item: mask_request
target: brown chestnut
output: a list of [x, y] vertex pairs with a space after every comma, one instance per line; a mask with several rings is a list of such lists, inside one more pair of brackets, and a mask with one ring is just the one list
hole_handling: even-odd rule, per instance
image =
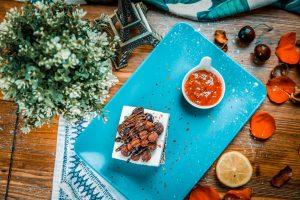
[[273, 78], [277, 76], [287, 76], [289, 72], [289, 69], [287, 64], [283, 63], [280, 64], [274, 67], [272, 71], [271, 72], [271, 78]]
[[260, 61], [264, 62], [270, 58], [271, 54], [271, 49], [265, 44], [259, 44], [255, 47], [254, 52], [255, 60], [256, 58], [259, 62]]
[[238, 38], [242, 41], [248, 43], [252, 42], [255, 38], [256, 34], [255, 33], [254, 27], [253, 29], [252, 27], [247, 25], [247, 26], [242, 27], [239, 32], [238, 34]]

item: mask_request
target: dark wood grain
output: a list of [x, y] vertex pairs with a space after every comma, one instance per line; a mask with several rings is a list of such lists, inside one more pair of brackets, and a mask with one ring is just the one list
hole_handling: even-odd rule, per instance
[[51, 194], [52, 186], [53, 170], [55, 158], [56, 141], [57, 135], [56, 136], [57, 130], [58, 120], [54, 119], [50, 126], [46, 125], [39, 129], [34, 130], [29, 134], [25, 135], [18, 131], [14, 156], [13, 163], [13, 167], [12, 176], [9, 188], [9, 197], [17, 199], [49, 199]]
[[3, 101], [0, 97], [0, 200], [2, 196], [3, 197], [4, 197], [7, 185], [7, 182], [9, 170], [9, 164], [11, 156], [11, 150], [13, 138], [14, 129], [15, 129], [16, 114], [17, 106], [12, 102]]
[[[297, 152], [300, 145], [300, 108], [290, 102], [280, 105], [274, 105], [267, 98], [259, 110], [266, 111], [273, 115], [276, 121], [277, 129], [274, 135], [266, 141], [258, 141], [252, 138], [249, 132], [249, 123], [247, 123], [227, 149], [226, 151], [236, 150], [241, 152], [247, 156], [253, 165], [254, 173], [250, 183], [245, 186], [254, 188], [254, 199], [300, 199], [300, 157]], [[148, 14], [149, 20], [154, 28], [162, 35], [165, 35], [168, 30], [176, 23], [182, 21], [189, 22], [212, 41], [215, 29], [225, 29], [229, 38], [229, 49], [227, 54], [233, 58], [252, 74], [265, 83], [269, 78], [269, 74], [272, 69], [278, 62], [278, 60], [274, 53], [278, 40], [283, 33], [290, 31], [296, 31], [299, 39], [300, 35], [300, 16], [270, 7], [215, 22], [207, 22], [203, 23], [195, 22], [173, 16], [173, 15], [151, 10]], [[53, 170], [54, 165], [56, 141], [57, 125], [58, 120], [54, 119], [50, 127], [45, 126], [26, 135], [18, 133], [12, 176], [9, 193], [9, 199], [49, 199], [51, 194]], [[148, 46], [142, 46], [134, 51], [127, 67], [118, 71], [114, 71], [120, 82], [110, 90], [112, 97], [149, 53], [152, 48]], [[243, 48], [238, 47], [235, 43], [236, 34], [241, 27], [245, 25], [250, 25], [254, 26], [260, 23], [266, 23], [273, 26], [274, 30], [265, 34], [263, 29], [257, 30], [257, 34], [263, 36], [258, 36], [256, 40], [247, 47]], [[262, 66], [257, 66], [252, 63], [251, 54], [254, 48], [255, 44], [258, 40], [269, 45], [272, 50], [272, 57]], [[286, 185], [279, 189], [270, 186], [270, 179], [286, 165], [290, 165], [293, 170], [293, 177]], [[223, 193], [228, 189], [220, 184], [215, 175], [215, 165], [213, 165], [206, 175], [201, 179], [200, 184], [211, 185], [215, 186], [219, 192]], [[112, 13], [115, 7], [107, 6], [89, 6], [82, 6], [88, 13], [88, 18], [93, 19], [97, 17], [102, 13]], [[20, 6], [20, 3], [9, 1], [0, 1], [0, 19], [3, 19], [5, 11], [14, 6]], [[292, 68], [289, 76], [300, 85], [299, 66]], [[0, 155], [0, 169], [7, 169], [7, 157]], [[12, 137], [9, 135], [1, 135], [0, 138], [7, 141]], [[3, 193], [0, 187], [0, 200]], [[9, 123], [13, 123], [13, 119], [9, 119]], [[0, 180], [1, 187], [4, 181]], [[1, 140], [0, 147], [3, 145]]]

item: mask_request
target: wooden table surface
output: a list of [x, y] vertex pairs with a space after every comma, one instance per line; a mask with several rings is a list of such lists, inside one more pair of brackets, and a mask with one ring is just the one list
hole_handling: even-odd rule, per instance
[[[300, 199], [300, 156], [297, 151], [300, 146], [300, 108], [289, 102], [279, 105], [274, 105], [267, 98], [259, 110], [266, 111], [273, 115], [276, 121], [277, 129], [274, 135], [266, 141], [256, 141], [249, 135], [249, 121], [230, 145], [226, 151], [236, 150], [241, 152], [247, 156], [251, 162], [254, 170], [252, 180], [245, 186], [253, 188], [255, 199]], [[50, 199], [52, 187], [53, 170], [55, 158], [58, 118], [53, 120], [50, 127], [45, 126], [26, 135], [18, 131], [21, 125], [16, 124], [17, 114], [17, 107], [12, 101], [6, 101], [1, 98], [0, 103], [0, 199], [4, 199], [6, 195], [10, 199]], [[225, 29], [229, 38], [229, 49], [227, 53], [247, 70], [263, 82], [267, 82], [271, 70], [278, 62], [277, 58], [273, 52], [281, 35], [290, 31], [295, 31], [300, 39], [300, 16], [270, 7], [268, 7], [216, 22], [199, 23], [176, 17], [166, 13], [150, 10], [148, 14], [149, 21], [162, 36], [176, 23], [182, 21], [189, 22], [212, 41], [215, 29]], [[247, 25], [254, 26], [261, 23], [266, 23], [273, 26], [274, 30], [260, 37], [262, 42], [270, 45], [272, 52], [271, 58], [262, 66], [256, 66], [252, 63], [251, 54], [255, 45], [255, 41], [245, 48], [238, 48], [234, 41], [235, 35], [242, 26]], [[152, 47], [144, 46], [135, 50], [129, 61], [128, 67], [114, 72], [120, 82], [110, 90], [112, 97], [122, 85], [151, 51]], [[281, 188], [275, 188], [270, 185], [271, 178], [287, 165], [293, 169], [293, 178]], [[199, 184], [214, 185], [221, 194], [229, 189], [218, 183], [215, 173], [215, 163], [201, 180]], [[114, 6], [89, 6], [83, 6], [88, 13], [87, 17], [92, 20], [104, 12], [111, 14], [115, 8]], [[20, 7], [21, 3], [0, 0], [0, 22], [4, 17], [6, 11], [15, 6]], [[300, 66], [292, 68], [289, 75], [300, 87]], [[12, 162], [10, 182], [7, 189], [7, 182], [11, 160]], [[15, 142], [12, 160], [13, 142]], [[259, 36], [262, 31], [257, 31]]]

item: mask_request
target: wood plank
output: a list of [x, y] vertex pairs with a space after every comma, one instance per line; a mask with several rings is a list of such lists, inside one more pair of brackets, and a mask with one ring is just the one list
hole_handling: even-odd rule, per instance
[[12, 176], [9, 188], [9, 197], [15, 199], [49, 199], [51, 194], [52, 186], [53, 170], [55, 158], [56, 141], [57, 135], [58, 118], [55, 118], [50, 125], [46, 125], [39, 129], [34, 130], [29, 134], [22, 134], [19, 129], [17, 134], [15, 151], [14, 155]]
[[[0, 199], [4, 199], [6, 191], [8, 174], [9, 172], [9, 166], [11, 155], [11, 151], [16, 119], [16, 109], [17, 109], [16, 105], [12, 102], [8, 102], [4, 100], [1, 91], [0, 92]], [[11, 7], [18, 6], [21, 4], [19, 3], [13, 3], [10, 1], [2, 1], [4, 2], [0, 2], [0, 22], [4, 18], [6, 11], [10, 9]]]
[[[289, 102], [279, 106], [271, 103], [267, 98], [260, 110], [267, 111], [275, 117], [277, 124], [277, 129], [275, 134], [268, 140], [263, 142], [255, 140], [249, 135], [249, 123], [243, 128], [238, 136], [226, 150], [237, 150], [245, 154], [250, 160], [253, 165], [255, 172], [251, 181], [247, 186], [254, 187], [254, 196], [266, 199], [297, 199], [300, 195], [299, 191], [300, 185], [300, 156], [296, 154], [300, 143], [300, 109]], [[227, 54], [232, 57], [246, 69], [258, 78], [263, 82], [267, 81], [271, 70], [278, 62], [274, 52], [278, 40], [283, 33], [290, 31], [297, 31], [298, 37], [300, 34], [300, 16], [269, 7], [264, 9], [260, 9], [255, 11], [215, 22], [208, 22], [200, 23], [176, 17], [162, 12], [150, 11], [148, 15], [150, 23], [159, 33], [163, 35], [176, 23], [182, 21], [188, 22], [192, 24], [211, 40], [213, 40], [213, 34], [216, 29], [222, 29], [226, 30], [229, 40], [229, 50]], [[13, 199], [49, 199], [51, 194], [53, 170], [55, 156], [55, 152], [57, 125], [57, 119], [55, 119], [50, 127], [45, 126], [26, 135], [18, 133], [15, 158], [13, 168], [12, 181], [10, 187], [9, 197]], [[262, 22], [269, 24], [273, 26], [274, 30], [262, 36], [262, 41], [270, 46], [272, 50], [272, 56], [264, 65], [259, 67], [252, 63], [250, 52], [254, 49], [255, 42], [244, 48], [237, 47], [235, 43], [235, 36], [241, 26], [248, 25], [254, 26]], [[111, 91], [111, 97], [118, 90], [148, 54], [152, 48], [148, 46], [143, 46], [134, 51], [127, 67], [118, 71], [113, 71], [120, 81]], [[290, 165], [294, 172], [292, 180], [282, 188], [276, 189], [270, 186], [269, 181], [286, 164]], [[213, 165], [199, 183], [215, 186], [220, 192], [224, 192], [228, 189], [220, 184], [217, 180], [215, 174], [214, 166]], [[92, 19], [99, 16], [101, 12], [112, 13], [115, 7], [105, 6], [83, 6], [88, 12], [88, 18]], [[5, 3], [0, 2], [0, 19], [3, 19], [3, 14], [8, 8], [21, 4], [4, 0]], [[291, 71], [290, 76], [300, 84], [299, 71], [295, 66]], [[261, 30], [256, 33], [260, 34]]]
[[11, 155], [11, 150], [13, 138], [13, 134], [15, 129], [16, 115], [17, 106], [12, 102], [10, 102], [4, 101], [0, 99], [0, 199], [4, 198], [6, 191], [8, 174], [9, 172], [9, 166]]

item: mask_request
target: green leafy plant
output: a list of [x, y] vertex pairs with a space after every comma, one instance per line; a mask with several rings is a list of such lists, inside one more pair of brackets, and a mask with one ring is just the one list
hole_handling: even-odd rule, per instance
[[[112, 67], [110, 59], [114, 57], [115, 53], [116, 39], [110, 39], [104, 31], [100, 29], [101, 25], [94, 26], [88, 21], [83, 19], [85, 12], [76, 6], [67, 5], [64, 1], [57, 1], [53, 3], [46, 3], [27, 4], [19, 10], [13, 9], [7, 12], [5, 20], [0, 25], [0, 89], [3, 93], [5, 98], [13, 98], [19, 105], [24, 119], [23, 132], [29, 132], [31, 128], [42, 126], [45, 122], [49, 122], [55, 115], [61, 115], [69, 121], [72, 122], [78, 121], [87, 116], [92, 112], [99, 112], [103, 107], [108, 94], [108, 89], [118, 81], [112, 73]], [[102, 17], [98, 23], [105, 23], [105, 17]]]

